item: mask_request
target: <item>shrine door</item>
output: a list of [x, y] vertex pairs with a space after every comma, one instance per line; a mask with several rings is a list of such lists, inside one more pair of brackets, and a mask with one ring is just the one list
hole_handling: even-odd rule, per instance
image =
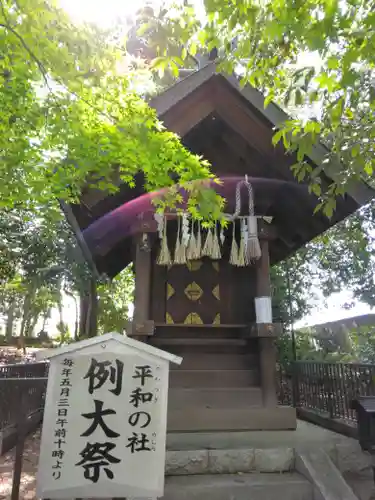
[[222, 320], [221, 316], [220, 283], [220, 262], [207, 259], [203, 259], [198, 261], [191, 261], [184, 265], [173, 265], [167, 271], [166, 310], [166, 323], [171, 324], [203, 324], [207, 325], [220, 324]]

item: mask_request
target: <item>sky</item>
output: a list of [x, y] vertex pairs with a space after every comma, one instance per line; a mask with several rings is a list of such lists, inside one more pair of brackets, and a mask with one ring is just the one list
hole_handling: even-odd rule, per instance
[[117, 18], [125, 18], [134, 14], [140, 6], [139, 0], [132, 1], [128, 0], [60, 0], [61, 7], [67, 11], [75, 20], [95, 23], [103, 27], [109, 27], [115, 22]]
[[[143, 0], [60, 0], [60, 4], [69, 14], [72, 18], [78, 22], [92, 22], [104, 28], [108, 28], [119, 19], [125, 19], [133, 16], [138, 9], [142, 6]], [[334, 294], [327, 300], [321, 299], [318, 303], [314, 302], [314, 306], [310, 314], [296, 325], [301, 326], [317, 324], [371, 312], [371, 308], [365, 304], [357, 303], [349, 310], [342, 307], [342, 305], [352, 300], [350, 293], [344, 292], [338, 294]], [[301, 54], [301, 65], [314, 64], [317, 62], [314, 54]], [[67, 305], [70, 316], [72, 312], [72, 305], [68, 301]], [[147, 2], [156, 5], [160, 4], [160, 0], [156, 0]], [[194, 0], [197, 6], [202, 4], [202, 0]]]
[[[60, 4], [71, 16], [78, 21], [92, 22], [98, 25], [106, 28], [111, 26], [118, 18], [125, 19], [129, 16], [133, 16], [144, 4], [160, 5], [163, 1], [159, 0], [89, 0], [60, 0]], [[193, 0], [193, 3], [197, 5], [201, 4], [203, 0]], [[172, 3], [173, 0], [168, 0]]]
[[362, 315], [374, 312], [368, 305], [357, 301], [353, 307], [349, 309], [343, 307], [344, 304], [352, 301], [352, 297], [350, 293], [343, 291], [343, 292], [332, 294], [329, 298], [324, 300], [321, 298], [319, 302], [314, 301], [312, 309], [309, 314], [300, 321], [295, 324], [296, 327], [310, 326], [351, 317]]

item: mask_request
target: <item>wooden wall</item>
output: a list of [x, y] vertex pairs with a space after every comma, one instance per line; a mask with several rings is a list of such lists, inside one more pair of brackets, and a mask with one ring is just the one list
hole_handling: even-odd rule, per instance
[[[190, 322], [194, 323], [196, 318], [204, 324], [247, 324], [255, 321], [254, 298], [256, 291], [256, 275], [254, 267], [237, 268], [229, 264], [227, 254], [219, 261], [214, 261], [210, 259], [203, 259], [198, 266], [196, 262], [186, 265], [177, 265], [170, 268], [156, 264], [156, 250], [152, 256], [151, 317], [156, 323], [170, 323], [181, 324]], [[189, 286], [199, 298], [189, 299]], [[215, 297], [220, 297], [216, 301]]]

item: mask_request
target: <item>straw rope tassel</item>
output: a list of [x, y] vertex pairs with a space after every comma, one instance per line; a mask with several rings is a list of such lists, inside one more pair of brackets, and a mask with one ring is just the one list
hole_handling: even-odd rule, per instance
[[157, 228], [159, 239], [162, 240], [163, 236], [164, 223], [165, 223], [163, 215], [159, 213], [155, 213], [154, 216], [154, 218], [157, 223]]
[[246, 246], [243, 227], [243, 220], [241, 220], [240, 242], [240, 245], [238, 255], [238, 266], [241, 267], [245, 267], [246, 263], [245, 254], [246, 249], [245, 246]]
[[232, 243], [231, 248], [230, 257], [229, 261], [231, 265], [238, 266], [238, 255], [239, 251], [235, 233], [235, 221], [233, 221], [232, 224]]
[[255, 216], [254, 205], [254, 197], [252, 185], [248, 182], [247, 175], [245, 181], [248, 187], [249, 205], [248, 232], [247, 252], [248, 260], [259, 259], [261, 256], [261, 252], [260, 245], [258, 237], [257, 220]]
[[225, 236], [224, 229], [223, 225], [221, 225], [220, 232], [220, 239], [221, 245], [224, 245], [225, 240]]
[[183, 246], [187, 249], [189, 243], [190, 237], [190, 229], [188, 216], [185, 212], [182, 217], [181, 236], [181, 242]]
[[218, 234], [218, 229], [216, 224], [213, 230], [213, 242], [212, 255], [212, 259], [217, 260], [221, 259], [221, 252]]
[[245, 220], [246, 219], [241, 219], [241, 240], [239, 254], [239, 261], [241, 258], [241, 264], [242, 262], [242, 256], [243, 258], [243, 265], [246, 266], [250, 264], [250, 260], [249, 260], [247, 248], [248, 242], [248, 231], [247, 224]]
[[159, 256], [157, 261], [158, 265], [168, 266], [172, 264], [172, 261], [170, 252], [168, 247], [167, 232], [167, 219], [164, 220], [163, 231], [163, 236], [161, 242], [161, 246]]
[[247, 253], [249, 260], [255, 259], [259, 259], [261, 256], [261, 250], [259, 241], [258, 236], [258, 230], [257, 219], [254, 215], [250, 215], [248, 219], [248, 236], [247, 249]]
[[200, 259], [202, 255], [202, 237], [201, 224], [199, 220], [198, 225], [198, 229], [196, 241], [197, 241], [196, 248], [196, 259]]
[[188, 260], [195, 260], [199, 257], [197, 257], [198, 253], [197, 243], [197, 239], [195, 235], [194, 228], [195, 230], [195, 224], [194, 219], [192, 222], [191, 233], [186, 255]]
[[212, 259], [213, 251], [213, 245], [214, 241], [212, 229], [210, 227], [207, 232], [207, 234], [204, 246], [203, 245], [202, 255], [204, 256], [211, 257]]
[[176, 241], [174, 257], [174, 264], [185, 264], [186, 262], [186, 249], [182, 241], [181, 234], [181, 219], [179, 216], [178, 221], [178, 225]]

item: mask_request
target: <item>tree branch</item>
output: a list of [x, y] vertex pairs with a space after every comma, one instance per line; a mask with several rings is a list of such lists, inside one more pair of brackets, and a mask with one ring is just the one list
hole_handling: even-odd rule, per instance
[[[7, 24], [0, 23], [0, 27], [2, 27], [8, 30], [18, 39], [22, 46], [36, 64], [51, 95], [55, 97], [53, 90], [50, 85], [48, 78], [48, 73], [44, 65], [24, 40], [22, 36], [9, 24], [2, 0], [0, 0], [0, 4], [3, 15], [5, 20]], [[108, 119], [115, 125], [117, 121], [117, 118], [99, 108], [76, 92], [69, 89], [67, 85], [59, 78], [52, 78], [67, 91], [67, 93], [75, 97], [80, 100], [88, 106], [104, 117]]]
[[16, 30], [7, 24], [0, 23], [0, 27], [2, 27], [10, 31], [19, 40], [21, 44], [27, 52], [37, 65], [39, 69], [48, 88], [51, 90], [49, 84], [47, 76], [47, 72], [44, 66], [34, 53], [28, 46], [22, 37]]

